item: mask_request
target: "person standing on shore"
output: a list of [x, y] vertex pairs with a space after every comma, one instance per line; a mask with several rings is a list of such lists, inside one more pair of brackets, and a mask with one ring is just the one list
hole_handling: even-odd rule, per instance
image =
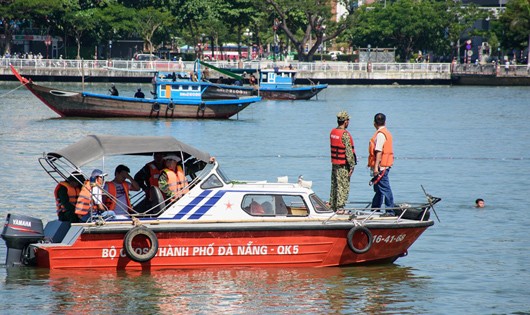
[[[369, 143], [369, 149], [368, 166], [371, 170], [373, 177], [369, 184], [374, 186], [373, 187], [375, 194], [372, 201], [372, 208], [381, 208], [384, 200], [386, 208], [393, 208], [394, 206], [393, 194], [390, 186], [389, 173], [394, 161], [393, 142], [392, 135], [386, 127], [386, 116], [380, 112], [374, 116], [374, 126], [376, 130]], [[394, 211], [390, 209], [386, 213], [393, 215]]]
[[354, 146], [354, 142], [350, 133], [346, 130], [349, 125], [349, 121], [350, 117], [346, 111], [342, 111], [337, 114], [337, 127], [331, 130], [330, 135], [331, 159], [332, 165], [330, 198], [329, 203], [332, 210], [339, 214], [344, 213], [344, 208], [347, 201], [350, 189], [350, 179], [357, 162]]

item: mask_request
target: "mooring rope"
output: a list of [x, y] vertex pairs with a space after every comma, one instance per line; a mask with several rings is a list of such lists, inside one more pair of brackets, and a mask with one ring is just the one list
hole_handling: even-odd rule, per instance
[[23, 83], [25, 84], [22, 84], [19, 86], [11, 90], [4, 94], [2, 94], [1, 93], [0, 98], [4, 98], [6, 96], [22, 87], [26, 87], [24, 86], [28, 83]]

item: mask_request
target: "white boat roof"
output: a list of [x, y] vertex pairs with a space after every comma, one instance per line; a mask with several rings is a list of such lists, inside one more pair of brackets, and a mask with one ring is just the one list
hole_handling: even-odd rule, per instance
[[173, 153], [182, 152], [185, 159], [193, 155], [196, 159], [208, 162], [210, 158], [210, 154], [199, 150], [172, 137], [168, 136], [123, 136], [101, 135], [89, 135], [79, 141], [57, 151], [47, 153], [47, 157], [64, 158], [79, 167], [106, 156], [117, 155], [151, 155], [155, 152]]

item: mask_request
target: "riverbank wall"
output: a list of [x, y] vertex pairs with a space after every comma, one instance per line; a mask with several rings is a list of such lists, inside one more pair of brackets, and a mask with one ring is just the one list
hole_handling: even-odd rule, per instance
[[[308, 63], [273, 63], [269, 61], [261, 62], [252, 61], [238, 64], [223, 62], [212, 63], [214, 67], [250, 74], [261, 68], [284, 67], [290, 67], [297, 70], [297, 84], [326, 83], [332, 85], [487, 85], [492, 86], [515, 85], [530, 86], [530, 72], [527, 66], [512, 66], [506, 72], [504, 68], [488, 65], [453, 65], [446, 63], [373, 63], [318, 62]], [[47, 60], [0, 59], [0, 81], [16, 81], [15, 77], [11, 72], [10, 65], [14, 66], [22, 75], [37, 82], [96, 82], [117, 82], [150, 83], [155, 72], [195, 72], [195, 62], [148, 61], [144, 62], [119, 60], [113, 61]], [[210, 70], [207, 79], [216, 80], [224, 74]]]

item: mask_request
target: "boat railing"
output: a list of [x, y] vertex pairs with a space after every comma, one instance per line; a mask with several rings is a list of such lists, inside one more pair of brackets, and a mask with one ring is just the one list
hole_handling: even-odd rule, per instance
[[[427, 203], [405, 203], [397, 204], [393, 207], [377, 208], [371, 207], [371, 202], [348, 202], [352, 206], [345, 207], [343, 213], [333, 213], [325, 223], [326, 223], [332, 218], [341, 214], [348, 215], [350, 220], [357, 225], [364, 225], [365, 223], [374, 219], [388, 218], [395, 222], [399, 222], [403, 219], [413, 217], [417, 218], [413, 220], [422, 221], [426, 221], [428, 214], [432, 209], [434, 213], [434, 205], [442, 199], [434, 197], [427, 194]], [[410, 215], [407, 213], [413, 211], [416, 211], [420, 215]], [[391, 213], [394, 212], [393, 216], [386, 213]]]

